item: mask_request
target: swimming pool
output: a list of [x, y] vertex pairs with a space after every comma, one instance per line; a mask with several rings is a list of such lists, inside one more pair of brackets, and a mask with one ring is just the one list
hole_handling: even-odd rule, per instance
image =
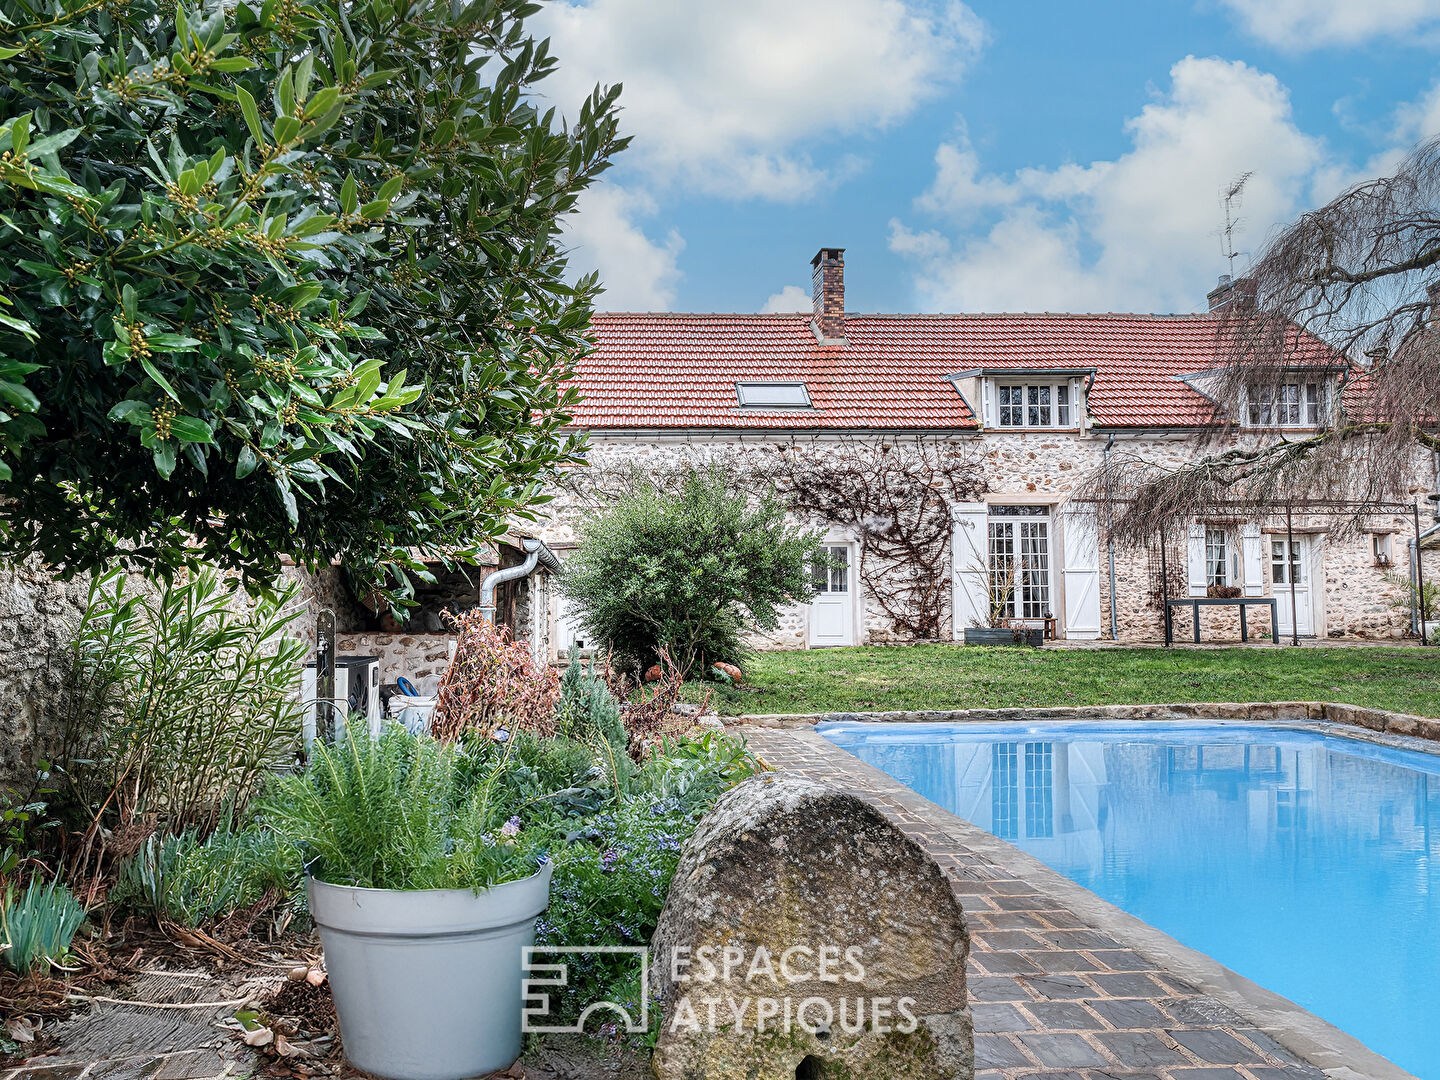
[[1440, 1076], [1440, 897], [1440, 757], [1304, 730], [1265, 726], [1156, 722], [1117, 724], [828, 724], [818, 732], [944, 808], [1015, 845], [1124, 910], [1336, 1025], [1419, 1077]]

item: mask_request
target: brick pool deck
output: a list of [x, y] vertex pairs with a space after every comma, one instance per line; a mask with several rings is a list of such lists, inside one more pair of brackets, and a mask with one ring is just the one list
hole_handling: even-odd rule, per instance
[[[770, 766], [841, 786], [870, 801], [932, 855], [953, 884], [971, 934], [969, 986], [976, 1037], [976, 1080], [1311, 1080], [1366, 1077], [1396, 1080], [1409, 1076], [1313, 1016], [1210, 962], [1229, 986], [1240, 985], [1239, 995], [1262, 999], [1249, 1020], [1174, 971], [1186, 964], [1160, 962], [1167, 941], [1183, 954], [1190, 952], [1134, 919], [1135, 933], [1123, 936], [1095, 926], [1118, 921], [1095, 913], [1110, 906], [1011, 847], [947, 812], [805, 727], [779, 728], [744, 726], [737, 728]], [[1292, 1035], [1289, 1050], [1260, 1027]], [[1151, 946], [1142, 953], [1135, 941], [1141, 937]]]

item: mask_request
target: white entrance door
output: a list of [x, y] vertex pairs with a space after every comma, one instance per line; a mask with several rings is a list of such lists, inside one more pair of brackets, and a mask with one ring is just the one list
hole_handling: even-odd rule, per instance
[[1292, 541], [1282, 538], [1271, 540], [1272, 583], [1277, 604], [1277, 620], [1281, 634], [1298, 634], [1302, 636], [1313, 636], [1314, 630], [1310, 566], [1310, 545], [1306, 538], [1301, 537]]
[[824, 545], [821, 550], [828, 560], [828, 566], [815, 566], [816, 595], [811, 603], [809, 641], [812, 647], [855, 645], [855, 620], [853, 559], [851, 546], [847, 544]]

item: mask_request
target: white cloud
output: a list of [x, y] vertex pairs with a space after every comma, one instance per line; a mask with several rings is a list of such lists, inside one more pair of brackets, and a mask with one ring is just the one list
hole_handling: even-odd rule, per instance
[[1440, 21], [1440, 0], [1220, 0], [1252, 36], [1281, 49], [1294, 50], [1324, 46], [1357, 45], [1371, 38], [1408, 36], [1434, 30]]
[[1417, 101], [1403, 104], [1396, 110], [1394, 137], [1398, 143], [1411, 143], [1440, 135], [1440, 81], [1436, 81]]
[[653, 0], [556, 0], [535, 17], [539, 29], [550, 36], [559, 67], [542, 89], [561, 108], [573, 108], [595, 84], [621, 82], [622, 129], [636, 138], [625, 158], [659, 181], [675, 181], [721, 195], [793, 200], [832, 182], [857, 167], [854, 153], [840, 153], [835, 161], [815, 161], [799, 144], [828, 136], [869, 133], [900, 119], [959, 75], [984, 41], [984, 24], [959, 0], [732, 0], [726, 3], [657, 3]]
[[582, 194], [577, 213], [567, 220], [572, 273], [598, 270], [605, 290], [596, 304], [600, 310], [668, 310], [674, 301], [675, 289], [681, 275], [677, 261], [685, 240], [672, 228], [661, 242], [650, 239], [636, 219], [654, 215], [657, 205], [649, 195], [606, 183]]
[[785, 285], [781, 291], [771, 295], [761, 309], [763, 313], [778, 313], [811, 312], [813, 308], [813, 299], [809, 290], [797, 285]]
[[891, 248], [912, 261], [923, 306], [951, 310], [1195, 310], [1223, 267], [1219, 234], [1221, 189], [1241, 172], [1253, 172], [1243, 196], [1241, 245], [1258, 248], [1270, 226], [1291, 216], [1304, 203], [1324, 156], [1322, 144], [1296, 127], [1287, 91], [1274, 77], [1237, 62], [1189, 57], [1172, 66], [1171, 87], [1126, 123], [1133, 148], [1116, 160], [1026, 169], [1007, 175], [983, 173], [974, 150], [963, 135], [937, 152], [935, 182], [917, 202], [917, 210], [941, 217], [955, 235], [936, 229], [918, 231], [892, 221]]

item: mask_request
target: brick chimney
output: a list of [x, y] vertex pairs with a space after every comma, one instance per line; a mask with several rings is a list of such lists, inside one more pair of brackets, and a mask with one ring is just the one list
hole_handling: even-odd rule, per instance
[[812, 261], [813, 316], [812, 329], [822, 344], [845, 345], [844, 248], [821, 248]]
[[1254, 301], [1256, 289], [1253, 280], [1242, 278], [1234, 281], [1229, 274], [1221, 274], [1216, 288], [1207, 293], [1208, 310], [1213, 312], [1238, 300], [1245, 301]]

